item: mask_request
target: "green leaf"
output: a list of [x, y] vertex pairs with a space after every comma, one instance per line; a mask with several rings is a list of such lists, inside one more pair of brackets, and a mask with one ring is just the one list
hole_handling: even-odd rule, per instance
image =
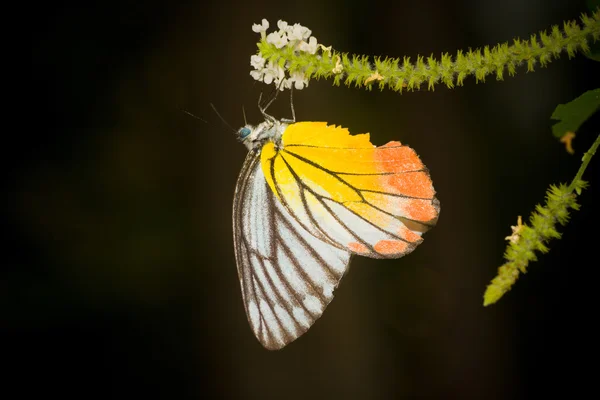
[[550, 119], [561, 121], [552, 126], [553, 135], [560, 138], [568, 132], [576, 132], [581, 125], [593, 114], [600, 108], [600, 89], [595, 89], [589, 91], [572, 101], [566, 104], [561, 104], [557, 106]]

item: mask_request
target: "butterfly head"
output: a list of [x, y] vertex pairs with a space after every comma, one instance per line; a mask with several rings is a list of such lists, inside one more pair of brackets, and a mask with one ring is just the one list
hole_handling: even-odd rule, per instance
[[265, 142], [270, 141], [274, 142], [278, 147], [281, 146], [281, 138], [283, 131], [287, 128], [288, 124], [277, 120], [267, 120], [256, 126], [248, 125], [244, 126], [237, 131], [238, 139], [250, 150], [261, 147]]

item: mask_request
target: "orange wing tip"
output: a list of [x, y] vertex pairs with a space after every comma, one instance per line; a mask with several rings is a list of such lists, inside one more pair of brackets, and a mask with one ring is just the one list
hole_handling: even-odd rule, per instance
[[416, 171], [424, 169], [424, 165], [414, 150], [407, 146], [403, 146], [398, 142], [390, 142], [385, 145], [376, 148], [374, 154], [376, 163], [379, 165], [378, 172], [401, 172]]
[[415, 233], [404, 225], [399, 229], [398, 235], [404, 239], [412, 243], [419, 243], [423, 241], [423, 239], [420, 234]]
[[364, 245], [360, 243], [356, 242], [351, 242], [347, 244], [347, 248], [351, 251], [358, 254], [369, 254], [370, 252], [368, 248]]
[[375, 245], [373, 249], [382, 255], [392, 255], [404, 253], [408, 247], [408, 243], [402, 241], [394, 240], [379, 240]]
[[428, 223], [437, 219], [439, 214], [439, 206], [434, 202], [428, 204], [421, 200], [414, 200], [400, 206], [403, 215], [412, 220]]
[[408, 172], [403, 174], [385, 175], [381, 177], [382, 183], [384, 183], [390, 193], [408, 196], [428, 199], [433, 197], [435, 193], [431, 179], [426, 172], [421, 171], [419, 172]]

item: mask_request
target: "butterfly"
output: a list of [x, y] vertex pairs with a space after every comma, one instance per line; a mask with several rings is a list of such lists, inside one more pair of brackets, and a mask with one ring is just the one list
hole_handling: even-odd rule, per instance
[[280, 349], [304, 334], [320, 317], [333, 298], [333, 293], [347, 270], [353, 255], [387, 259], [401, 257], [411, 252], [423, 241], [422, 234], [436, 224], [440, 209], [429, 173], [413, 149], [395, 140], [377, 148], [369, 142], [369, 134], [351, 135], [347, 129], [324, 122], [296, 122], [292, 104], [292, 119], [277, 119], [267, 114], [266, 110], [273, 100], [264, 107], [258, 106], [265, 121], [255, 126], [247, 124], [237, 131], [238, 138], [249, 150], [236, 184], [233, 209], [233, 226], [235, 254], [243, 301], [249, 325], [259, 342], [269, 350]]

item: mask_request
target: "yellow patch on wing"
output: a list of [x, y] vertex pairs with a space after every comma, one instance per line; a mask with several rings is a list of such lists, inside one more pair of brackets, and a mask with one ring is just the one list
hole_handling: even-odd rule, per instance
[[[261, 166], [263, 170], [263, 173], [267, 182], [276, 196], [279, 197], [278, 191], [276, 190], [271, 171], [271, 164], [274, 160], [278, 153], [273, 142], [268, 142], [264, 144], [261, 150]], [[277, 181], [282, 182], [286, 179], [282, 177]], [[286, 171], [279, 171], [278, 174], [279, 175]]]
[[[288, 168], [292, 169], [307, 186], [319, 194], [330, 198], [337, 202], [352, 201], [359, 201], [360, 197], [356, 189], [346, 183], [334, 174], [323, 169], [320, 165], [312, 164], [289, 154], [284, 150], [279, 158], [286, 163]], [[316, 162], [321, 161], [317, 159]]]
[[282, 139], [284, 146], [299, 145], [335, 148], [373, 148], [374, 146], [370, 143], [369, 134], [364, 134], [350, 135], [348, 129], [327, 124], [326, 122], [300, 122], [289, 125], [283, 134]]
[[398, 142], [390, 142], [384, 146], [376, 147], [370, 143], [369, 134], [351, 135], [347, 129], [328, 125], [324, 122], [302, 122], [289, 125], [282, 134], [282, 148], [277, 149], [273, 143], [267, 143], [262, 147], [261, 163], [267, 182], [277, 196], [281, 193], [291, 210], [301, 222], [315, 225], [316, 231], [323, 233], [328, 240], [354, 253], [374, 257], [396, 258], [406, 254], [422, 242], [421, 234], [436, 223], [439, 213], [439, 206], [429, 173], [413, 149]]

